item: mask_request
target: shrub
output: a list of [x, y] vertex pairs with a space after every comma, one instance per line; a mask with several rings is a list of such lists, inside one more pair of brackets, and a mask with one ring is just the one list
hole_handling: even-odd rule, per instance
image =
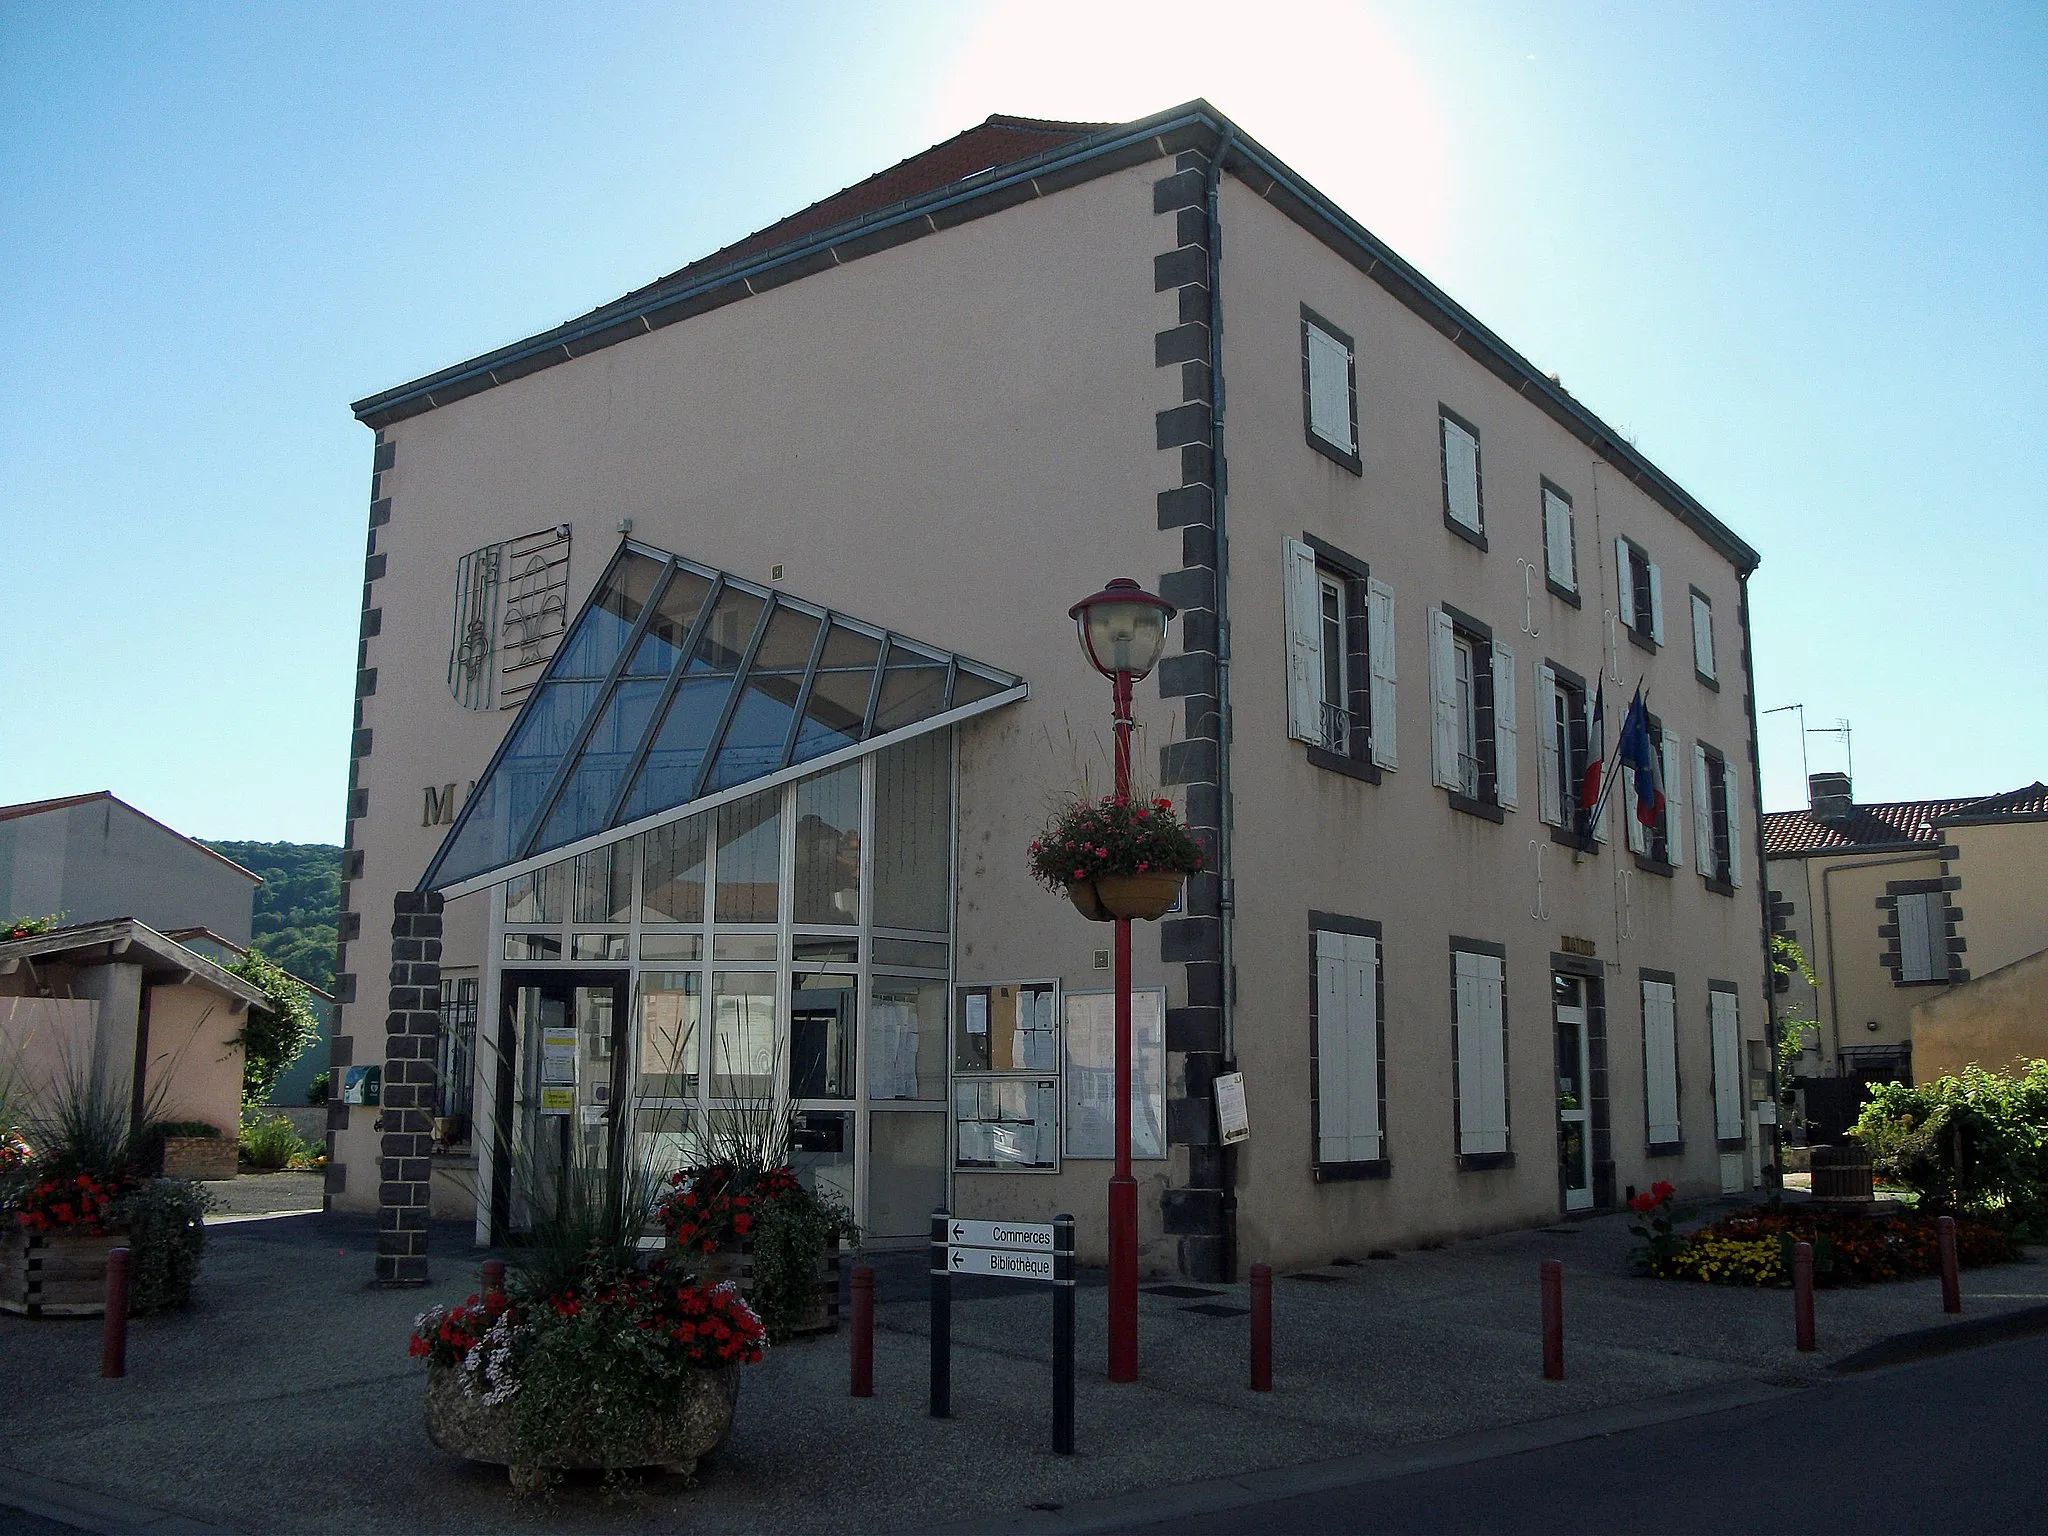
[[289, 1118], [282, 1114], [260, 1120], [252, 1119], [244, 1124], [240, 1137], [241, 1155], [255, 1167], [273, 1171], [284, 1169], [295, 1159], [305, 1157], [307, 1149]]
[[329, 1103], [332, 1093], [332, 1077], [330, 1069], [323, 1069], [315, 1075], [308, 1085], [306, 1103], [310, 1106], [323, 1106]]
[[157, 1178], [144, 1181], [121, 1202], [122, 1217], [128, 1222], [132, 1257], [130, 1307], [138, 1314], [186, 1306], [200, 1265], [205, 1240], [204, 1215], [216, 1205], [211, 1196], [196, 1183], [183, 1179]]
[[1975, 1068], [1913, 1087], [1895, 1083], [1877, 1087], [1850, 1133], [1870, 1151], [1875, 1173], [1916, 1192], [1922, 1210], [1981, 1216], [2033, 1237], [2048, 1235], [2048, 1060], [2031, 1062], [2023, 1076], [2013, 1078]]
[[257, 1105], [267, 1103], [279, 1078], [318, 1038], [319, 1026], [304, 983], [252, 950], [228, 969], [263, 990], [269, 998], [267, 1006], [252, 1006], [237, 1040], [244, 1050], [243, 1103]]
[[752, 1260], [749, 1299], [774, 1341], [783, 1342], [810, 1315], [816, 1294], [818, 1257], [834, 1238], [857, 1241], [859, 1230], [842, 1206], [811, 1193], [787, 1167], [750, 1168], [721, 1163], [674, 1174], [654, 1216], [686, 1264], [691, 1256], [751, 1245]]
[[[1841, 1214], [1798, 1205], [1768, 1204], [1742, 1209], [1687, 1236], [1675, 1252], [1648, 1265], [1651, 1275], [1735, 1285], [1774, 1285], [1788, 1282], [1794, 1242], [1804, 1241], [1813, 1245], [1817, 1286], [1883, 1282], [1933, 1274], [1939, 1270], [1937, 1217], [1916, 1212], [1890, 1217]], [[1992, 1223], [1966, 1218], [1957, 1219], [1958, 1262], [1964, 1267], [1979, 1267], [2016, 1258], [2017, 1250], [2008, 1235]]]

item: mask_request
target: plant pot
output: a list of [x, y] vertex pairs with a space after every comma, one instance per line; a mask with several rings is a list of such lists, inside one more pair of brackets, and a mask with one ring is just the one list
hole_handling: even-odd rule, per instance
[[740, 1382], [738, 1364], [694, 1371], [687, 1398], [674, 1416], [641, 1437], [607, 1444], [591, 1455], [543, 1451], [531, 1461], [516, 1436], [517, 1399], [493, 1406], [482, 1403], [463, 1392], [459, 1367], [434, 1363], [429, 1368], [424, 1413], [427, 1436], [439, 1449], [475, 1462], [506, 1466], [514, 1486], [526, 1490], [538, 1489], [550, 1471], [653, 1467], [683, 1475], [693, 1473], [699, 1460], [720, 1446], [730, 1433]]
[[1069, 898], [1082, 915], [1092, 921], [1155, 920], [1168, 913], [1177, 898], [1185, 878], [1182, 874], [1161, 872], [1121, 876], [1102, 876], [1093, 881], [1078, 882], [1068, 888]]
[[[746, 1239], [736, 1248], [725, 1248], [708, 1255], [689, 1255], [678, 1261], [691, 1270], [696, 1283], [709, 1288], [732, 1281], [744, 1299], [753, 1302], [753, 1243]], [[811, 1306], [802, 1320], [787, 1331], [797, 1335], [836, 1331], [839, 1313], [840, 1251], [835, 1237], [818, 1256], [816, 1267], [817, 1282]]]
[[91, 1317], [104, 1315], [107, 1257], [113, 1248], [129, 1244], [125, 1226], [95, 1234], [65, 1232], [33, 1233], [10, 1223], [0, 1235], [0, 1311], [30, 1317]]

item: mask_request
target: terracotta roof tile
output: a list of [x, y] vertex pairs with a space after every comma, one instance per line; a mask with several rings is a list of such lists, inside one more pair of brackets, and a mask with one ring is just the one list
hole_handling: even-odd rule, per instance
[[1767, 856], [1799, 856], [1860, 848], [1916, 845], [1937, 848], [1942, 843], [1937, 824], [1949, 817], [2015, 815], [2048, 812], [2048, 786], [2039, 783], [1999, 795], [1854, 805], [1851, 817], [1837, 822], [1822, 822], [1808, 810], [1768, 813], [1763, 818]]

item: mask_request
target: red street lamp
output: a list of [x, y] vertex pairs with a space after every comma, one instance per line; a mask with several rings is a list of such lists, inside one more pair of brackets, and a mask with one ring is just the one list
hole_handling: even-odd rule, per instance
[[[1109, 1188], [1109, 1300], [1108, 1377], [1113, 1382], [1137, 1381], [1137, 1201], [1131, 1166], [1132, 995], [1130, 918], [1118, 916], [1115, 921], [1115, 1165]], [[1084, 653], [1095, 668], [1112, 679], [1115, 740], [1115, 792], [1120, 800], [1129, 800], [1133, 683], [1153, 670], [1165, 646], [1167, 627], [1176, 609], [1129, 578], [1119, 578], [1070, 609]]]

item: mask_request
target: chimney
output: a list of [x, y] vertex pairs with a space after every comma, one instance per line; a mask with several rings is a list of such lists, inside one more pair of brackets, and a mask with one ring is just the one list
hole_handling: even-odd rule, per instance
[[1846, 773], [1822, 772], [1809, 774], [1809, 794], [1811, 814], [1818, 820], [1830, 824], [1846, 821], [1854, 815], [1850, 778]]

